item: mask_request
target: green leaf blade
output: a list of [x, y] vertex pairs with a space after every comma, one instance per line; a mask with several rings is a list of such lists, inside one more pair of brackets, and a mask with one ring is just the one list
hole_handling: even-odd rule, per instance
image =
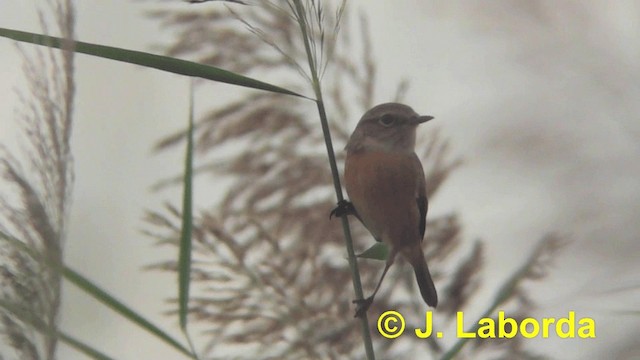
[[190, 98], [189, 121], [187, 135], [187, 144], [185, 160], [185, 167], [183, 183], [184, 185], [183, 192], [182, 223], [178, 265], [179, 277], [179, 315], [181, 328], [186, 332], [187, 319], [188, 313], [189, 290], [191, 265], [192, 233], [193, 216], [192, 212], [193, 176], [193, 154], [194, 142], [193, 138], [194, 128], [194, 121], [193, 88], [192, 86]]
[[175, 58], [138, 51], [71, 40], [50, 36], [3, 28], [0, 27], [0, 36], [21, 42], [67, 50], [94, 56], [143, 66], [182, 75], [197, 77], [239, 86], [278, 93], [306, 98], [305, 96], [284, 88], [215, 67]]
[[389, 252], [389, 248], [385, 243], [377, 242], [369, 248], [360, 254], [357, 255], [357, 257], [384, 261], [387, 259]]

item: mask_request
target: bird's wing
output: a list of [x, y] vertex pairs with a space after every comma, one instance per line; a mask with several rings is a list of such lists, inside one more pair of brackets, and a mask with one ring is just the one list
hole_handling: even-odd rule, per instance
[[417, 155], [414, 152], [412, 161], [417, 164], [413, 168], [415, 169], [416, 173], [417, 180], [416, 185], [416, 201], [419, 212], [419, 223], [420, 239], [423, 240], [425, 232], [426, 226], [426, 217], [428, 209], [428, 200], [426, 196], [426, 184], [424, 171], [421, 163]]

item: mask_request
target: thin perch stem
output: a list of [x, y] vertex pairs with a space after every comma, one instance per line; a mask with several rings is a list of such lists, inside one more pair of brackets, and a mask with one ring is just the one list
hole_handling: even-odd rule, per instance
[[[300, 27], [312, 78], [312, 83], [316, 99], [316, 103], [318, 110], [333, 179], [336, 195], [338, 202], [344, 200], [337, 166], [325, 109], [323, 99], [318, 72], [311, 48], [310, 41], [310, 35], [307, 30], [307, 23], [303, 6], [300, 0], [294, 0], [296, 16]], [[351, 271], [354, 290], [357, 299], [362, 299], [363, 295], [362, 286], [356, 257], [347, 216], [345, 213], [341, 218], [348, 258]], [[365, 312], [364, 316], [360, 317], [362, 333], [367, 359], [371, 360], [375, 359], [370, 333], [368, 318]]]

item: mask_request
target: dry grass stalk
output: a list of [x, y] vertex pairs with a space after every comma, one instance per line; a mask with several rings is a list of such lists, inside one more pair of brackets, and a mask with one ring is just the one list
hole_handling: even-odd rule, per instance
[[[70, 190], [73, 182], [72, 160], [70, 148], [73, 102], [75, 87], [73, 79], [74, 52], [36, 49], [30, 54], [22, 48], [23, 64], [29, 92], [21, 97], [21, 107], [18, 112], [25, 141], [23, 151], [18, 155], [3, 147], [0, 156], [0, 173], [8, 186], [15, 191], [0, 198], [0, 209], [2, 217], [0, 224], [2, 231], [22, 240], [28, 246], [39, 254], [57, 263], [62, 262], [67, 211], [69, 207]], [[54, 359], [58, 339], [37, 332], [29, 322], [42, 324], [56, 330], [61, 298], [61, 279], [60, 274], [6, 243], [1, 249], [2, 263], [0, 267], [2, 285], [0, 289], [4, 303], [13, 305], [20, 317], [4, 308], [0, 312], [0, 321], [6, 342], [20, 359]], [[54, 31], [66, 38], [74, 38], [75, 11], [71, 0], [49, 0], [39, 14], [43, 31], [48, 33], [49, 23], [53, 22]]]

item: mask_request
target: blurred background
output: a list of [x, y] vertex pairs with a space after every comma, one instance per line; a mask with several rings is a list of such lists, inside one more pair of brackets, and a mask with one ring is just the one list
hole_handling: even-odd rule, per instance
[[[354, 20], [366, 16], [376, 67], [375, 103], [393, 100], [399, 80], [407, 79], [410, 86], [403, 101], [420, 113], [436, 116], [433, 126], [420, 129], [424, 138], [434, 131], [449, 141], [450, 152], [464, 163], [449, 175], [430, 202], [430, 217], [455, 212], [464, 230], [462, 236], [468, 247], [475, 238], [484, 240], [482, 284], [475, 296], [481, 299], [464, 310], [473, 318], [485, 308], [499, 285], [527, 258], [538, 239], [552, 232], [570, 241], [558, 254], [543, 280], [527, 283], [528, 295], [534, 300], [533, 317], [563, 317], [570, 311], [596, 321], [596, 339], [535, 339], [523, 341], [525, 347], [553, 359], [611, 358], [638, 359], [640, 351], [636, 338], [640, 330], [640, 287], [638, 255], [640, 251], [640, 76], [640, 3], [631, 0], [614, 2], [500, 1], [478, 4], [454, 1], [358, 1], [349, 1], [348, 10]], [[158, 180], [176, 175], [182, 168], [182, 147], [156, 154], [151, 151], [159, 140], [184, 128], [188, 116], [188, 78], [78, 54], [76, 61], [77, 90], [72, 146], [76, 174], [65, 251], [66, 263], [174, 334], [179, 334], [176, 318], [161, 314], [171, 308], [164, 300], [176, 294], [176, 275], [164, 272], [142, 271], [142, 267], [175, 257], [175, 249], [158, 247], [143, 234], [145, 209], [159, 209], [165, 201], [179, 203], [180, 187], [168, 187], [157, 193], [150, 189]], [[180, 355], [118, 317], [72, 287], [64, 285], [60, 327], [119, 359], [181, 359]], [[171, 44], [178, 36], [147, 13], [164, 3], [119, 1], [77, 1], [77, 38], [81, 41], [160, 53], [160, 44]], [[0, 140], [8, 149], [18, 149], [21, 136], [14, 113], [21, 103], [17, 91], [25, 90], [21, 58], [12, 40], [0, 40]], [[0, 27], [40, 33], [35, 1], [0, 3]], [[214, 105], [234, 100], [238, 90], [226, 85], [202, 86], [196, 92], [196, 110], [202, 114]], [[195, 189], [196, 207], [206, 207], [223, 198], [229, 179], [212, 184], [212, 176], [198, 178]], [[60, 345], [59, 359], [81, 359], [81, 354]], [[346, 128], [352, 129], [360, 115], [344, 120]], [[170, 7], [179, 11], [194, 6], [177, 2]], [[202, 11], [222, 6], [213, 2], [201, 6]], [[351, 300], [353, 290], [348, 286], [343, 301]], [[350, 41], [357, 47], [361, 37], [353, 36]], [[330, 208], [320, 210], [324, 217]]]

